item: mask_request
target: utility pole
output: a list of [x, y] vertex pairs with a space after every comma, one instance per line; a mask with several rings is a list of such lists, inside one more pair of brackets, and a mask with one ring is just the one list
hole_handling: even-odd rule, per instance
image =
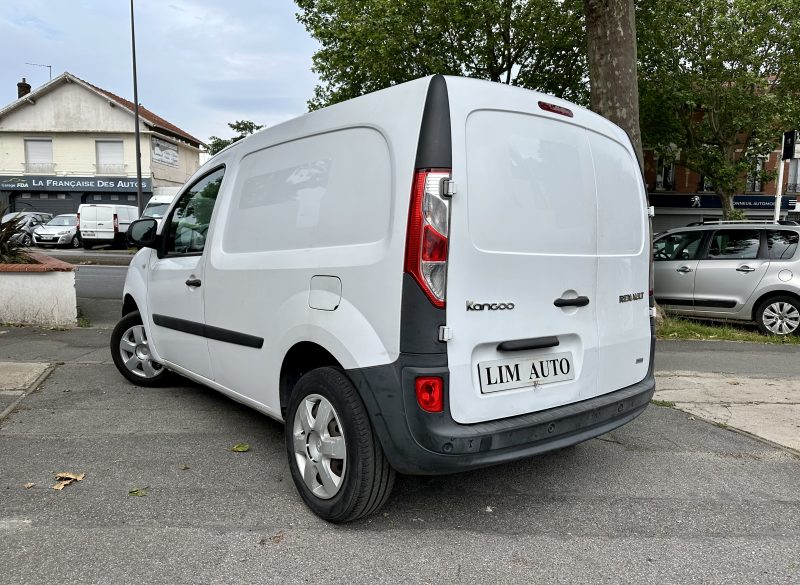
[[137, 199], [137, 205], [140, 217], [143, 211], [144, 205], [142, 190], [141, 155], [140, 140], [140, 127], [138, 94], [136, 60], [135, 38], [134, 15], [134, 0], [130, 0], [131, 24], [132, 58], [134, 104], [135, 130], [135, 144]]

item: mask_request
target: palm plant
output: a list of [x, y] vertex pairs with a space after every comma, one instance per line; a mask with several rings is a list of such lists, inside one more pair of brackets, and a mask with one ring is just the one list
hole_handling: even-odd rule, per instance
[[[0, 223], [0, 263], [23, 264], [36, 263], [26, 252], [26, 249], [21, 238], [16, 237], [20, 231], [21, 224], [25, 218], [18, 215], [4, 222]], [[0, 211], [0, 217], [6, 214], [4, 209]]]

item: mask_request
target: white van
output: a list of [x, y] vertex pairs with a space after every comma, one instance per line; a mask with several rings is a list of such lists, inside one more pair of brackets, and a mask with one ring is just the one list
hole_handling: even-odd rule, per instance
[[532, 91], [471, 79], [436, 76], [410, 82], [308, 114], [241, 140], [209, 160], [186, 185], [158, 231], [154, 219], [143, 219], [131, 225], [130, 240], [143, 247], [130, 265], [124, 292], [123, 317], [112, 334], [111, 349], [116, 367], [129, 381], [146, 386], [160, 384], [171, 370], [208, 386], [285, 423], [290, 473], [304, 501], [320, 518], [339, 523], [376, 511], [387, 500], [396, 473], [443, 474], [510, 461], [581, 442], [625, 424], [643, 412], [654, 391], [649, 239], [644, 185], [630, 140], [620, 128], [579, 106]]
[[151, 217], [156, 219], [159, 224], [174, 200], [179, 190], [178, 188], [161, 188], [162, 193], [155, 194], [149, 199], [142, 212], [142, 217]]
[[134, 206], [99, 203], [97, 204], [80, 204], [78, 211], [78, 228], [84, 249], [90, 249], [97, 245], [108, 244], [120, 246], [125, 244], [127, 231], [130, 224], [139, 217], [138, 208]]

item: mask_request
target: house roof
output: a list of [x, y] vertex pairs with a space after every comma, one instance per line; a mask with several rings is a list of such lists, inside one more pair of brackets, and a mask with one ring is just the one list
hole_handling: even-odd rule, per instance
[[[133, 102], [92, 84], [72, 74], [65, 72], [47, 83], [33, 90], [28, 94], [0, 109], [0, 118], [36, 98], [57, 89], [64, 83], [76, 83], [106, 99], [113, 101], [116, 105], [126, 110], [133, 116], [135, 107]], [[140, 104], [139, 109], [139, 118], [146, 125], [161, 133], [184, 141], [195, 147], [199, 147], [205, 144], [187, 132], [154, 113]]]

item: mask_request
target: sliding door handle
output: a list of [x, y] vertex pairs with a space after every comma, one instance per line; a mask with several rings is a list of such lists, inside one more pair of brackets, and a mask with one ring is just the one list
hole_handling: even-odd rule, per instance
[[201, 282], [199, 279], [195, 278], [190, 278], [184, 283], [188, 286], [193, 287], [199, 287], [201, 286]]

